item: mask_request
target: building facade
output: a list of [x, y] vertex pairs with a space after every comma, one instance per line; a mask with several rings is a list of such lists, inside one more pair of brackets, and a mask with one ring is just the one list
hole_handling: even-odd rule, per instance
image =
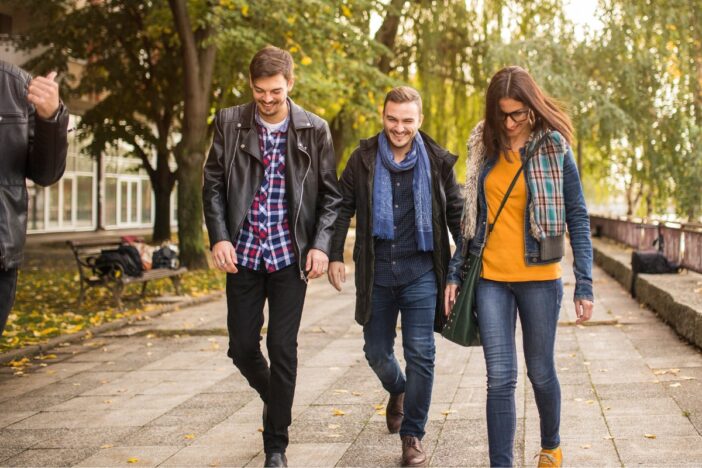
[[[40, 187], [28, 181], [29, 202], [28, 219], [28, 234], [55, 232], [91, 231], [103, 229], [148, 228], [152, 226], [155, 218], [154, 196], [149, 178], [139, 159], [125, 156], [126, 152], [117, 150], [102, 154], [97, 159], [82, 152], [78, 139], [74, 131], [81, 115], [94, 104], [95, 100], [84, 99], [69, 99], [66, 103], [71, 114], [69, 125], [69, 146], [66, 170], [61, 180], [50, 187]], [[7, 6], [0, 5], [0, 59], [21, 67], [34, 54], [17, 50], [12, 43], [13, 35], [21, 34], [29, 20], [29, 12]], [[171, 224], [176, 226], [176, 192], [171, 193]], [[77, 62], [68, 64], [70, 70], [79, 75], [82, 65]]]

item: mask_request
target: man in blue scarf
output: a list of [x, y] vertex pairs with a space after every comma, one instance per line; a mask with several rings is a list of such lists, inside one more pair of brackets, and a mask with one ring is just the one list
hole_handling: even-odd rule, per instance
[[[421, 96], [411, 87], [398, 87], [387, 93], [382, 114], [383, 132], [362, 142], [353, 153], [340, 179], [343, 197], [332, 240], [328, 279], [340, 291], [345, 278], [344, 245], [351, 218], [356, 214], [356, 239], [353, 254], [356, 270], [356, 320], [363, 326], [366, 358], [389, 395], [385, 419], [389, 430], [402, 436], [402, 466], [423, 466], [427, 459], [421, 443], [425, 431], [433, 383], [435, 348], [433, 331], [440, 331], [444, 324], [443, 294], [450, 252], [448, 230], [456, 240], [460, 234], [462, 198], [452, 170], [457, 158], [419, 130], [423, 119]], [[401, 313], [402, 339], [406, 368], [403, 372], [393, 351], [398, 314]]]

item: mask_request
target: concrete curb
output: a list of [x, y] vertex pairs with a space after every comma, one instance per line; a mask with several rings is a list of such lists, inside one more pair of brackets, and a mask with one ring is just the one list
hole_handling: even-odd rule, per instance
[[159, 309], [153, 310], [129, 317], [126, 317], [75, 333], [55, 337], [50, 339], [45, 343], [25, 347], [0, 354], [0, 364], [6, 363], [13, 360], [44, 353], [58, 346], [63, 343], [71, 343], [89, 336], [96, 336], [106, 332], [122, 328], [135, 322], [138, 317], [145, 317], [154, 318], [162, 314], [175, 311], [184, 308], [212, 301], [224, 296], [224, 290], [204, 296], [192, 298], [173, 304], [165, 305]]
[[[638, 274], [634, 286], [635, 298], [641, 303], [647, 306], [682, 337], [702, 349], [702, 295], [694, 291], [702, 285], [702, 275], [692, 272], [686, 272], [673, 275]], [[594, 259], [596, 264], [604, 270], [629, 291], [631, 287], [632, 275], [630, 262], [631, 250], [611, 242], [593, 239]]]

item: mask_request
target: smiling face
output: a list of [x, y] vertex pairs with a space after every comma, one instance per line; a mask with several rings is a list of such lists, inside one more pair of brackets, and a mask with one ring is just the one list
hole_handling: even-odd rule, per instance
[[531, 125], [529, 121], [529, 108], [522, 102], [509, 98], [503, 98], [499, 100], [500, 114], [503, 119], [503, 127], [509, 140], [513, 141], [528, 137], [531, 130]]
[[288, 113], [287, 101], [288, 93], [293, 89], [294, 79], [286, 80], [282, 74], [277, 74], [272, 76], [259, 78], [250, 82], [253, 94], [253, 98], [256, 103], [259, 114], [266, 122], [273, 123], [278, 123], [284, 120]]
[[383, 114], [383, 121], [384, 131], [393, 150], [393, 153], [398, 153], [405, 154], [410, 150], [412, 142], [420, 127], [424, 116], [419, 112], [419, 106], [414, 102], [405, 102], [399, 103], [388, 101], [385, 106]]

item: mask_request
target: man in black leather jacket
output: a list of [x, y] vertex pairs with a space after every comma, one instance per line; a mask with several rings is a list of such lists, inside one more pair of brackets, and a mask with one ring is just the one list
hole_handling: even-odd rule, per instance
[[42, 186], [48, 186], [58, 181], [63, 174], [66, 164], [68, 112], [59, 99], [58, 85], [54, 81], [55, 71], [44, 77], [32, 78], [29, 74], [17, 67], [0, 60], [0, 335], [4, 328], [14, 301], [17, 279], [17, 272], [23, 258], [23, 250], [26, 238], [28, 196], [26, 186], [27, 178]]
[[[265, 466], [287, 466], [286, 452], [297, 369], [297, 339], [307, 282], [326, 273], [333, 227], [341, 197], [336, 176], [335, 159], [329, 127], [324, 120], [293, 103], [287, 96], [293, 85], [293, 62], [289, 52], [273, 47], [265, 47], [254, 56], [249, 69], [254, 102], [220, 110], [215, 117], [213, 143], [205, 166], [203, 195], [205, 216], [214, 262], [221, 271], [227, 272], [227, 295], [229, 342], [228, 355], [264, 402], [263, 411]], [[260, 349], [261, 332], [264, 321], [263, 309], [267, 299], [269, 315], [266, 341], [270, 360], [270, 368]]]

